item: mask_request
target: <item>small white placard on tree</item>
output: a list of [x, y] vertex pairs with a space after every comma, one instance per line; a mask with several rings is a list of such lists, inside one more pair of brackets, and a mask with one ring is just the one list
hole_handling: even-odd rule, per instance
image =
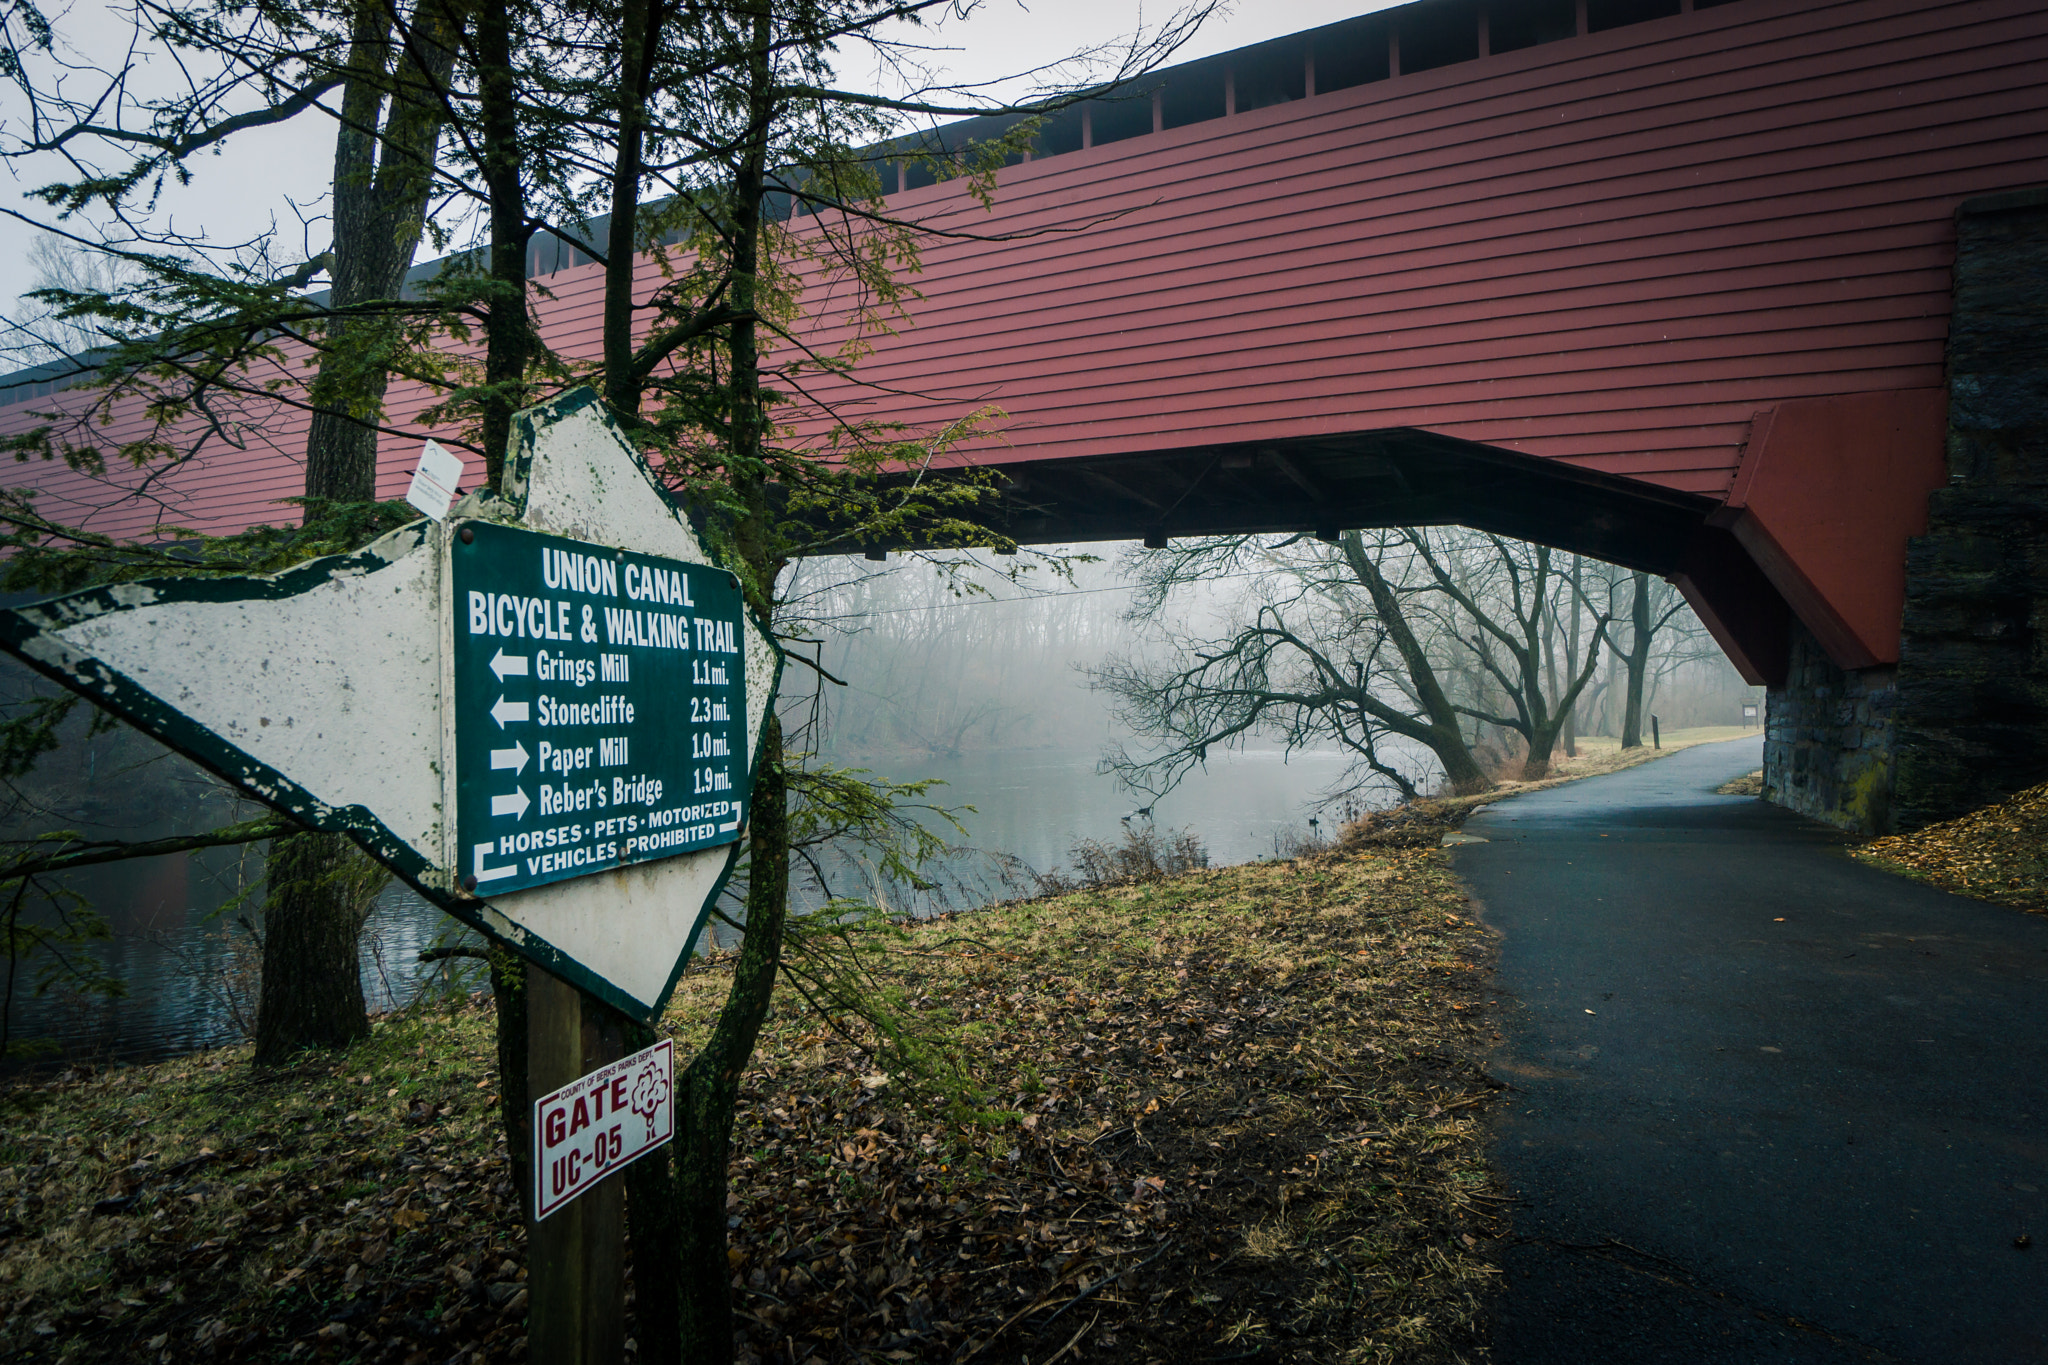
[[458, 495], [464, 468], [461, 460], [430, 439], [425, 442], [419, 464], [414, 473], [406, 497], [406, 501], [437, 522], [445, 520], [453, 502]]

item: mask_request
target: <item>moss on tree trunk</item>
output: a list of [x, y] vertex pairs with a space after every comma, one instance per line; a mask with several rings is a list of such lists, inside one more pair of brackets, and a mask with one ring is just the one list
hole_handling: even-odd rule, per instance
[[385, 877], [344, 835], [305, 833], [282, 838], [273, 845], [266, 868], [271, 890], [264, 917], [263, 980], [256, 1030], [254, 1065], [274, 1067], [305, 1047], [341, 1048], [368, 1035], [369, 1027], [358, 962], [358, 940], [365, 916]]

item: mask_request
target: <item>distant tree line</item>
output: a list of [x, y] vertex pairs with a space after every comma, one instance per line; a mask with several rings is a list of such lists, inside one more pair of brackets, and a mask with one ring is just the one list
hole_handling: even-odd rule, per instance
[[[1093, 752], [1107, 732], [1108, 716], [1087, 691], [1082, 671], [1128, 641], [1126, 582], [1113, 566], [1055, 550], [1058, 565], [1028, 549], [1014, 559], [985, 560], [987, 590], [964, 585], [957, 574], [901, 555], [879, 565], [848, 558], [820, 559], [799, 566], [793, 600], [801, 603], [817, 656], [837, 683], [822, 684], [815, 693], [799, 678], [787, 697], [791, 707], [816, 709], [814, 744], [842, 759], [903, 760], [1025, 747]], [[1012, 583], [999, 566], [1021, 564]]]
[[[1506, 775], [1530, 781], [1547, 775], [1556, 753], [1574, 754], [1583, 715], [1617, 729], [1623, 749], [1642, 745], [1658, 682], [1719, 655], [1675, 588], [1649, 576], [1540, 546], [1461, 528], [1434, 527], [1345, 532], [1331, 543], [1304, 536], [1216, 538], [1127, 553], [1124, 563], [1141, 584], [1126, 619], [1158, 634], [1166, 653], [1119, 652], [1092, 671], [1135, 744], [1112, 748], [1105, 765], [1137, 789], [1161, 793], [1210, 757], [1257, 740], [1298, 748], [1337, 748], [1353, 755], [1350, 791], [1381, 786], [1412, 800], [1440, 782], [1453, 793], [1482, 791]], [[1183, 600], [1223, 577], [1245, 585], [1228, 612], [1188, 615]]]

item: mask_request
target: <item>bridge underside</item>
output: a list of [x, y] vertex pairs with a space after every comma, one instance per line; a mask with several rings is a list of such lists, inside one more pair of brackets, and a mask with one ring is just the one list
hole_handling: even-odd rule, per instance
[[[1334, 436], [1220, 445], [1149, 453], [1002, 463], [1001, 500], [978, 516], [1022, 545], [1131, 540], [1162, 546], [1168, 538], [1244, 534], [1314, 534], [1329, 540], [1345, 529], [1461, 525], [1584, 555], [1670, 579], [1679, 585], [1740, 672], [1752, 683], [1775, 686], [1785, 679], [1791, 611], [1781, 593], [1725, 524], [1722, 501], [1416, 429], [1399, 429]], [[907, 541], [875, 541], [869, 553], [911, 548]]]
[[1141, 454], [1028, 461], [998, 465], [1007, 482], [997, 525], [1023, 544], [1261, 533], [1323, 533], [1352, 528], [1460, 524], [1549, 545], [1666, 576], [1683, 570], [1683, 547], [1719, 501], [1411, 428], [1337, 436], [1232, 444]]

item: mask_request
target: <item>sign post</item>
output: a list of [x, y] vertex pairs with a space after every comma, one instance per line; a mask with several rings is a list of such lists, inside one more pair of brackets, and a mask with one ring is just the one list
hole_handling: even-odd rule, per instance
[[[605, 1178], [582, 1187], [582, 1195], [544, 1214], [541, 1199], [547, 1187], [546, 1172], [536, 1159], [533, 1219], [528, 1228], [529, 1329], [527, 1358], [533, 1362], [558, 1361], [582, 1365], [609, 1365], [622, 1359], [624, 1339], [624, 1181]], [[538, 1098], [602, 1069], [621, 1055], [623, 1040], [615, 1014], [594, 1007], [581, 990], [546, 971], [529, 967], [526, 973], [529, 1093]], [[535, 1112], [536, 1148], [541, 1148], [541, 1113]]]
[[[310, 828], [346, 833], [427, 900], [528, 959], [530, 1096], [548, 1097], [604, 1074], [604, 1112], [613, 1113], [620, 1016], [657, 1019], [741, 851], [757, 753], [782, 656], [745, 610], [737, 578], [706, 553], [699, 529], [606, 416], [596, 393], [584, 388], [518, 415], [500, 493], [471, 493], [449, 504], [461, 472], [423, 458], [416, 502], [431, 514], [352, 554], [315, 560], [264, 578], [130, 581], [0, 612], [0, 647]], [[591, 1135], [563, 1150], [565, 1187], [531, 1229], [532, 1360], [576, 1363], [618, 1360], [623, 1245], [619, 1165], [630, 1159], [623, 1122], [597, 1176]], [[654, 1118], [629, 1106], [643, 1152], [659, 1145]]]

